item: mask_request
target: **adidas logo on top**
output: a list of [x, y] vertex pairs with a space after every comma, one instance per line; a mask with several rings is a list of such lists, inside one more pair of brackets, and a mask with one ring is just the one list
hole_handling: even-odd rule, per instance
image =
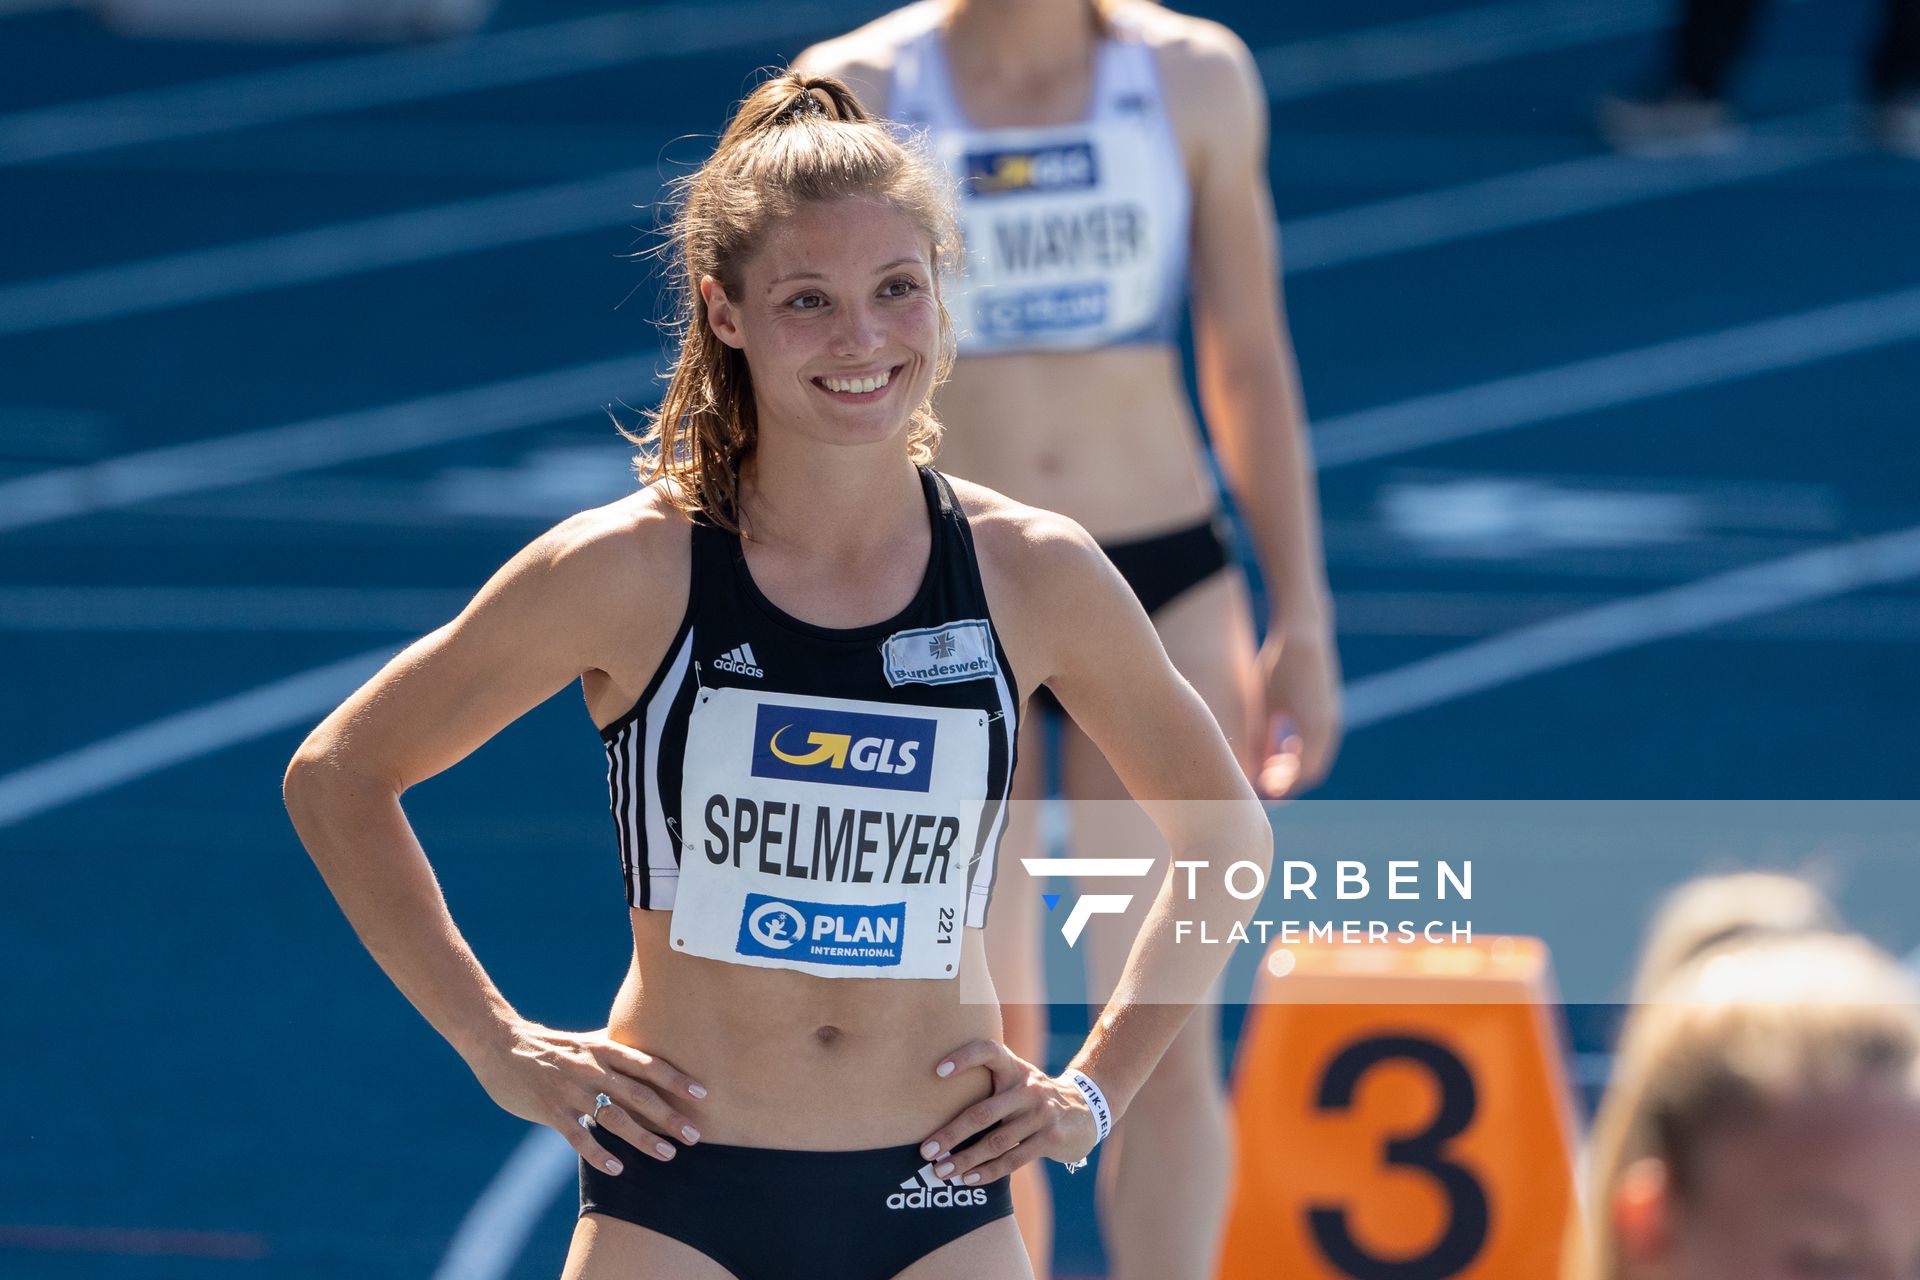
[[759, 666], [749, 643], [739, 646], [713, 661], [713, 666], [717, 669], [738, 675], [756, 678], [764, 678], [764, 669]]
[[889, 1194], [886, 1206], [891, 1210], [985, 1206], [989, 1200], [984, 1188], [960, 1186], [934, 1176], [931, 1162], [922, 1166], [914, 1176], [900, 1183], [902, 1190]]

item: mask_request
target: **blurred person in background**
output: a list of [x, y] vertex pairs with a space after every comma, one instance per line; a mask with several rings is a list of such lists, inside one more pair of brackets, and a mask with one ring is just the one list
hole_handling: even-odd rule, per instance
[[1571, 1244], [1568, 1280], [1913, 1280], [1920, 1272], [1920, 991], [1891, 958], [1856, 936], [1817, 934], [1753, 937], [1712, 947], [1681, 966], [1631, 1018], [1592, 1132], [1585, 1235]]
[[[1618, 149], [1652, 154], [1704, 154], [1728, 149], [1739, 142], [1727, 94], [1734, 63], [1749, 43], [1762, 0], [1684, 0], [1680, 23], [1673, 33], [1664, 76], [1641, 96], [1609, 98], [1601, 104], [1600, 123], [1605, 138]], [[1870, 61], [1866, 86], [1874, 131], [1885, 148], [1920, 159], [1920, 0], [1883, 0], [1882, 27]]]
[[1815, 933], [1844, 933], [1846, 924], [1826, 894], [1806, 878], [1774, 872], [1741, 872], [1698, 877], [1675, 888], [1661, 903], [1648, 928], [1632, 990], [1632, 1002], [1636, 1007], [1652, 1000], [1657, 989], [1695, 957], [1730, 942]]
[[[1022, 501], [1068, 514], [1094, 534], [1151, 615], [1171, 659], [1205, 700], [1264, 795], [1299, 795], [1323, 778], [1340, 744], [1340, 679], [1301, 392], [1281, 304], [1266, 165], [1267, 98], [1249, 49], [1226, 27], [1137, 0], [924, 0], [801, 53], [796, 69], [844, 77], [873, 111], [928, 139], [961, 186], [966, 271], [953, 297], [960, 360], [937, 400], [951, 465]], [[1103, 1234], [1115, 1280], [1162, 1280], [1212, 1274], [1230, 1176], [1226, 1100], [1219, 1081], [1217, 1013], [1201, 1008], [1137, 1100], [1100, 1169]], [[1035, 1062], [1048, 1054], [1038, 893], [1000, 894], [989, 930], [990, 964], [1006, 1004], [1008, 1044]], [[1248, 527], [1270, 597], [1265, 639], [1257, 648], [1247, 586], [1232, 568], [1205, 442], [1184, 385], [1177, 333], [1190, 302], [1201, 410], [1228, 488]], [[1062, 794], [1071, 801], [1126, 799], [1115, 773], [1078, 726], [1060, 724]], [[1121, 804], [1073, 806], [1075, 856], [1154, 853]], [[1046, 1182], [1033, 1169], [1015, 1177], [1016, 1205], [1037, 1269], [1045, 1274], [1052, 1245]], [[1031, 715], [1023, 732], [1015, 800], [1037, 801], [1045, 787], [1043, 725]], [[1095, 980], [1110, 984], [1139, 915], [1087, 932]], [[1021, 803], [1008, 850], [1041, 854], [1034, 804]]]

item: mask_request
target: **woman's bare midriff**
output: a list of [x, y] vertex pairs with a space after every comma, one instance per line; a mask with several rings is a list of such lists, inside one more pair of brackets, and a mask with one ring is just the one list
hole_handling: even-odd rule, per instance
[[1018, 354], [962, 358], [936, 396], [935, 409], [947, 429], [938, 454], [942, 470], [999, 491], [1020, 502], [1066, 514], [1106, 545], [1189, 526], [1211, 517], [1217, 505], [1175, 350], [1162, 346], [1124, 346], [1084, 352]]
[[962, 976], [953, 980], [827, 979], [788, 970], [765, 969], [688, 956], [670, 947], [671, 911], [632, 911], [636, 956], [609, 1016], [610, 1037], [665, 1059], [710, 1090], [705, 1101], [675, 1100], [701, 1131], [703, 1142], [802, 1150], [848, 1150], [919, 1143], [963, 1109], [989, 1095], [993, 1087], [985, 1069], [972, 1069], [943, 1080], [934, 1074], [941, 1056], [974, 1039], [1000, 1039], [999, 1007], [987, 977], [982, 930], [964, 930]]

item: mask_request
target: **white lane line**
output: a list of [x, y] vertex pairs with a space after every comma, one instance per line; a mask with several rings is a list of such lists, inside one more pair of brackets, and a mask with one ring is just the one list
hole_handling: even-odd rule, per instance
[[[1920, 286], [1443, 392], [1321, 420], [1312, 430], [1318, 468], [1331, 470], [1439, 443], [1456, 441], [1920, 339]], [[610, 389], [648, 379], [656, 356], [605, 362], [322, 419], [133, 454], [87, 466], [64, 468], [0, 482], [0, 532], [163, 497], [204, 491], [556, 420], [607, 402]]]
[[1920, 526], [1787, 556], [1646, 595], [1604, 605], [1517, 630], [1350, 683], [1346, 690], [1346, 723], [1356, 730], [1544, 673], [1664, 639], [1675, 638], [1873, 586], [1884, 586], [1920, 576]]
[[129, 454], [91, 465], [53, 470], [0, 482], [0, 533], [80, 515], [134, 505], [154, 499], [211, 490], [545, 424], [602, 408], [623, 391], [650, 384], [659, 371], [657, 351], [317, 419]]
[[1313, 448], [1320, 470], [1331, 470], [1435, 444], [1466, 439], [1827, 360], [1920, 340], [1920, 287], [1913, 287], [1443, 392], [1322, 420], [1313, 427]]
[[[633, 205], [650, 206], [660, 184], [658, 168], [630, 170], [512, 193], [487, 196], [0, 286], [0, 337], [108, 319], [634, 223]], [[1755, 147], [1717, 161], [1677, 164], [1608, 155], [1550, 165], [1489, 180], [1290, 221], [1281, 230], [1290, 275], [1497, 231], [1709, 188], [1818, 163], [1858, 147], [1849, 136], [1814, 138], [1793, 136], [1807, 127], [1840, 119], [1835, 108], [1758, 129]], [[1266, 85], [1274, 102], [1372, 81], [1382, 66], [1397, 65], [1402, 46], [1452, 48], [1473, 32], [1471, 43], [1523, 14], [1517, 29], [1543, 37], [1570, 13], [1578, 31], [1591, 30], [1594, 13], [1603, 26], [1619, 20], [1613, 9], [1582, 1], [1522, 1], [1267, 49], [1262, 56], [1281, 68]], [[1304, 79], [1281, 64], [1322, 65], [1314, 78]], [[4, 155], [4, 120], [0, 120], [0, 156]]]
[[131, 729], [0, 777], [0, 830], [177, 765], [302, 724], [316, 723], [398, 651], [390, 645], [337, 661]]
[[472, 593], [464, 590], [360, 587], [200, 587], [51, 585], [47, 586], [0, 586], [0, 632], [318, 632], [329, 631], [422, 633], [457, 615]]
[[857, 18], [843, 6], [811, 0], [760, 0], [736, 4], [676, 4], [609, 13], [540, 26], [492, 32], [427, 47], [390, 50], [0, 115], [0, 165], [21, 164], [127, 146], [188, 138], [318, 115], [387, 106], [601, 70], [636, 61], [780, 42], [838, 28]]
[[[1314, 453], [1323, 472], [1443, 442], [1456, 441], [1920, 339], [1920, 286], [1420, 397], [1322, 420], [1313, 428]], [[657, 371], [656, 354], [605, 362], [315, 420], [136, 453], [86, 466], [57, 469], [0, 482], [0, 532], [166, 497], [237, 485], [561, 419], [607, 403], [610, 390], [648, 380]]]
[[[1447, 591], [1342, 591], [1336, 597], [1337, 623], [1341, 636], [1408, 636], [1475, 640], [1612, 603], [1617, 597], [1609, 593], [1486, 593], [1451, 589]], [[1723, 627], [1716, 638], [1776, 643], [1858, 644], [1875, 645], [1920, 642], [1920, 598], [1871, 598], [1804, 605], [1787, 614], [1740, 621]]]
[[[882, 8], [780, 0], [776, 3], [671, 5], [486, 34], [427, 48], [394, 50], [0, 115], [0, 165], [17, 164], [510, 85], [604, 69], [637, 60], [788, 40], [854, 26]], [[1657, 0], [1508, 0], [1480, 8], [1269, 47], [1257, 56], [1279, 102], [1328, 91], [1455, 69], [1658, 29], [1666, 18]]]
[[[60, 168], [74, 172], [117, 173], [149, 182], [152, 175], [316, 179], [373, 179], [398, 177], [425, 183], [439, 180], [544, 183], [602, 174], [613, 160], [679, 154], [669, 148], [699, 146], [689, 135], [659, 127], [660, 122], [622, 118], [593, 123], [574, 121], [533, 122], [475, 118], [431, 120], [404, 119], [395, 111], [288, 122], [271, 128], [205, 139], [192, 146], [105, 153], [62, 160]], [[1441, 148], [1422, 157], [1444, 175], [1457, 172], [1461, 155], [1471, 156], [1479, 135], [1452, 135], [1452, 154]], [[1520, 145], [1494, 137], [1482, 142], [1481, 164], [1492, 147]], [[1394, 172], [1387, 156], [1375, 156], [1375, 174]], [[1535, 137], [1529, 155], [1538, 155], [1545, 140]]]
[[544, 1126], [533, 1126], [462, 1220], [452, 1244], [434, 1274], [433, 1280], [500, 1280], [508, 1273], [553, 1195], [578, 1173], [578, 1156], [556, 1132]]
[[1728, 155], [1676, 161], [1609, 154], [1583, 157], [1464, 184], [1285, 221], [1279, 230], [1289, 277], [1488, 234], [1699, 192], [1815, 165], [1864, 151], [1865, 145], [1848, 126], [1853, 108], [1830, 107], [1756, 126], [1743, 149]]
[[1673, 20], [1665, 0], [1504, 0], [1498, 3], [1402, 21], [1359, 32], [1339, 33], [1258, 51], [1255, 56], [1273, 102], [1287, 102], [1325, 92], [1451, 72], [1516, 58], [1662, 30]]
[[[243, 296], [258, 292], [645, 222], [662, 182], [657, 167], [630, 170], [494, 196], [480, 197], [0, 286], [0, 336], [24, 334]], [[1685, 164], [1611, 155], [1584, 157], [1470, 183], [1290, 220], [1279, 228], [1288, 277], [1503, 231], [1695, 192], [1804, 168], [1856, 152], [1863, 144], [1831, 126], [1843, 109], [1830, 108], [1763, 126], [1742, 153]]]
[[[0, 633], [381, 633], [422, 634], [456, 616], [471, 596], [466, 588], [57, 586], [0, 586]], [[1342, 591], [1335, 600], [1341, 635], [1478, 638], [1612, 602], [1611, 593], [1495, 593], [1452, 591]], [[1773, 642], [1887, 644], [1920, 641], [1920, 599], [1873, 600], [1804, 607], [1783, 618], [1758, 620], [1722, 630], [1723, 637]]]
[[35, 332], [224, 299], [365, 272], [647, 221], [651, 213], [635, 211], [651, 205], [662, 182], [658, 168], [628, 170], [529, 190], [470, 199], [0, 286], [0, 336]]

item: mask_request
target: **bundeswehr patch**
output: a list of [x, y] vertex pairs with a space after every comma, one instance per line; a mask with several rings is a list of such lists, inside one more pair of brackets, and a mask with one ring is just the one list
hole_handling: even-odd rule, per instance
[[884, 674], [890, 688], [912, 683], [935, 685], [992, 677], [1000, 673], [988, 621], [976, 619], [950, 623], [937, 627], [898, 632], [888, 637], [882, 646]]

